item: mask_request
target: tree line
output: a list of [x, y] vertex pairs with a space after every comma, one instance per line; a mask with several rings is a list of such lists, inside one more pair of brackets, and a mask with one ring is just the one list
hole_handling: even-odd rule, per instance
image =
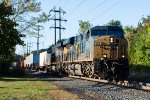
[[137, 27], [129, 26], [125, 26], [124, 29], [126, 38], [128, 41], [128, 51], [129, 59], [131, 64], [140, 65], [149, 66], [150, 68], [150, 16], [148, 16], [146, 17], [141, 19], [141, 22], [138, 23]]

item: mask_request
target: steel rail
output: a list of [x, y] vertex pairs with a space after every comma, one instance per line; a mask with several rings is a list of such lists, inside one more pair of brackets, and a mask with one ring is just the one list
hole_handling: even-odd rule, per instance
[[68, 77], [70, 78], [79, 79], [90, 81], [103, 83], [108, 84], [116, 85], [119, 86], [123, 86], [124, 87], [137, 89], [141, 90], [150, 91], [150, 83], [138, 82], [134, 81], [130, 81], [126, 80], [123, 82], [120, 81], [116, 83], [117, 82], [110, 82], [107, 80], [98, 79], [90, 78], [79, 76], [73, 76], [69, 75]]

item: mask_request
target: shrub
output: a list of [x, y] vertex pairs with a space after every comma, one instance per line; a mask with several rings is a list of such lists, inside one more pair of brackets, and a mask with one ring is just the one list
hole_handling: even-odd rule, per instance
[[129, 67], [130, 71], [141, 72], [150, 72], [150, 66], [138, 65], [130, 64]]
[[14, 77], [25, 77], [26, 76], [26, 72], [23, 68], [19, 67], [13, 67], [10, 71], [10, 75]]
[[5, 76], [9, 74], [9, 67], [11, 63], [9, 62], [11, 61], [5, 60], [0, 60], [0, 74], [1, 76]]

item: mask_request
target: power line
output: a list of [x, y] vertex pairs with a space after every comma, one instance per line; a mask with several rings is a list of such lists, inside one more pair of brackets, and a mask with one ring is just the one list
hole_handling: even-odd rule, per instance
[[59, 1], [56, 1], [55, 5], [58, 5], [59, 4], [61, 0], [57, 0]]
[[81, 0], [79, 4], [70, 12], [73, 12], [68, 15], [69, 16], [71, 15], [83, 4], [84, 0]]
[[98, 17], [103, 15], [109, 11], [123, 0], [120, 0], [118, 1], [110, 7], [103, 12], [98, 15], [94, 18], [89, 21], [92, 21], [98, 18]]
[[62, 7], [63, 10], [66, 6], [71, 0], [67, 0]]
[[80, 17], [84, 16], [85, 15], [86, 16], [91, 12], [102, 6], [107, 0], [103, 0], [103, 1], [98, 4], [98, 5], [86, 12], [82, 15]]

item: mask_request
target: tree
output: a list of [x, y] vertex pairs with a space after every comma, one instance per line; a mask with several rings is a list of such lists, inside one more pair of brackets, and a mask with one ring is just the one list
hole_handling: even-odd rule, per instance
[[150, 16], [147, 16], [147, 18], [143, 17], [142, 19], [143, 25], [144, 25], [146, 29], [148, 34], [150, 34]]
[[[47, 15], [44, 13], [40, 14], [39, 17], [30, 16], [32, 12], [33, 13], [36, 13], [41, 11], [40, 4], [42, 3], [38, 2], [36, 1], [38, 0], [3, 0], [6, 5], [8, 6], [12, 6], [14, 9], [14, 15], [10, 18], [18, 23], [17, 29], [18, 31], [19, 32], [23, 34], [30, 35], [35, 35], [33, 31], [33, 27], [37, 27], [37, 24], [41, 22], [47, 21], [48, 19], [48, 15]], [[40, 18], [40, 22], [39, 20]]]
[[112, 26], [117, 26], [122, 28], [122, 25], [120, 21], [116, 20], [112, 20], [106, 24]]
[[84, 33], [90, 28], [91, 28], [92, 25], [88, 22], [90, 21], [85, 21], [79, 20], [79, 27], [80, 27], [79, 31], [80, 33]]
[[16, 28], [16, 27], [18, 24], [10, 18], [10, 17], [14, 15], [14, 11], [12, 7], [13, 6], [9, 6], [5, 5], [4, 1], [3, 3], [0, 4], [0, 49], [1, 47], [0, 52], [0, 57], [3, 58], [7, 58], [11, 55], [12, 55], [15, 49], [15, 46], [18, 44], [23, 45], [23, 41], [20, 39], [23, 35], [18, 32]]
[[[139, 65], [150, 66], [150, 61], [149, 63], [150, 59], [150, 33], [149, 35], [147, 29], [149, 25], [148, 22], [149, 19], [147, 18], [142, 18], [141, 22], [139, 22], [137, 27], [135, 32], [134, 30], [133, 32], [132, 28], [129, 29], [132, 31], [129, 31], [134, 33], [130, 36], [132, 37], [131, 40], [132, 49], [128, 51], [130, 52], [129, 53], [130, 63], [137, 65]], [[127, 28], [126, 29], [127, 31]]]
[[18, 24], [13, 20], [11, 18], [14, 14], [14, 8], [13, 10], [12, 6], [8, 6], [3, 2], [1, 3], [0, 4], [0, 74], [4, 74], [5, 72], [5, 75], [8, 71], [10, 65], [9, 65], [11, 61], [13, 58], [15, 51], [15, 46], [18, 44], [23, 45], [23, 40], [22, 42], [21, 38], [23, 35], [18, 32], [16, 28]]
[[136, 32], [136, 29], [132, 26], [125, 26], [124, 28], [125, 36], [126, 40], [127, 38], [128, 44], [128, 51], [129, 51], [133, 48], [131, 48], [133, 37]]

